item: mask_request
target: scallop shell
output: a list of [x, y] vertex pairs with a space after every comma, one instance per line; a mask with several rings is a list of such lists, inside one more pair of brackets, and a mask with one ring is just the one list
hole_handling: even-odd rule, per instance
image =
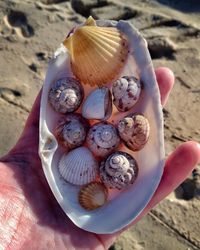
[[110, 115], [111, 117], [112, 109], [112, 97], [110, 91], [107, 87], [102, 87], [104, 88], [99, 88], [91, 92], [88, 96], [83, 104], [82, 109], [82, 116], [88, 119], [92, 119], [105, 120], [109, 119]]
[[59, 144], [63, 146], [67, 150], [75, 148], [81, 146], [84, 142], [86, 138], [87, 132], [89, 128], [89, 125], [87, 121], [79, 114], [68, 114], [60, 120], [55, 130], [55, 135]]
[[102, 123], [98, 123], [92, 126], [89, 131], [86, 140], [87, 144], [89, 148], [94, 154], [95, 155], [100, 157], [104, 157], [111, 153], [119, 146], [120, 140], [116, 129], [113, 125], [106, 122], [100, 122]]
[[127, 116], [120, 121], [118, 125], [118, 129], [120, 137], [123, 139], [128, 148], [129, 148], [134, 151], [138, 151], [142, 149], [145, 145], [147, 142], [149, 138], [150, 128], [148, 120], [143, 115], [139, 114], [133, 114], [128, 116]]
[[[53, 193], [58, 202], [68, 217], [79, 227], [90, 232], [107, 234], [108, 233], [113, 233], [123, 228], [136, 219], [137, 217], [146, 206], [157, 188], [163, 172], [164, 162], [165, 157], [164, 152], [163, 119], [158, 86], [155, 75], [150, 56], [147, 48], [147, 44], [138, 31], [131, 26], [128, 22], [121, 21], [117, 22], [115, 21], [97, 20], [97, 26], [101, 27], [105, 26], [120, 30], [120, 33], [124, 33], [128, 40], [130, 52], [124, 67], [120, 75], [116, 75], [116, 79], [124, 76], [134, 76], [142, 82], [143, 87], [141, 96], [137, 104], [126, 113], [114, 110], [108, 122], [114, 124], [116, 128], [119, 121], [129, 114], [138, 113], [142, 114], [147, 117], [151, 128], [148, 142], [141, 151], [134, 152], [130, 150], [121, 143], [118, 150], [128, 153], [135, 158], [138, 164], [139, 172], [134, 184], [120, 191], [116, 189], [112, 190], [108, 190], [108, 200], [106, 205], [92, 211], [86, 210], [80, 206], [78, 196], [81, 186], [71, 184], [65, 181], [60, 175], [58, 168], [59, 163], [63, 153], [63, 148], [59, 146], [53, 132], [58, 120], [60, 119], [60, 114], [53, 111], [48, 101], [48, 93], [54, 81], [63, 77], [74, 77], [71, 67], [71, 59], [66, 49], [63, 45], [55, 52], [54, 56], [49, 64], [42, 92], [40, 116], [40, 137], [39, 152], [44, 172]], [[85, 98], [90, 92], [94, 90], [90, 85], [84, 85]], [[110, 87], [114, 81], [105, 86]], [[92, 49], [88, 46], [88, 50]], [[76, 112], [80, 112], [81, 108]], [[94, 121], [90, 121], [92, 125]], [[134, 202], [130, 202], [134, 198]], [[84, 144], [85, 148], [88, 145]]]
[[84, 208], [88, 210], [93, 210], [98, 208], [102, 206], [107, 202], [108, 192], [106, 188], [103, 184], [99, 183], [95, 182], [97, 183], [91, 183], [81, 189], [79, 193], [79, 202], [83, 208]]
[[132, 184], [133, 184], [138, 175], [138, 166], [136, 160], [129, 154], [124, 152], [118, 151], [110, 155], [106, 160], [101, 162], [100, 169], [100, 176], [103, 183], [109, 188], [113, 188], [122, 189], [126, 188]]
[[141, 91], [141, 85], [139, 80], [133, 76], [123, 76], [114, 83], [112, 89], [114, 99], [113, 102], [117, 109], [122, 112], [130, 110], [137, 102], [139, 99]]
[[92, 154], [87, 148], [83, 147], [79, 147], [71, 151], [67, 154], [64, 154], [61, 159], [58, 166], [61, 176], [68, 182], [75, 185], [84, 185], [94, 181], [97, 175], [98, 164], [96, 160], [94, 158]]
[[114, 27], [113, 28], [101, 27], [96, 26], [94, 21], [91, 16], [84, 25], [77, 28], [71, 36], [70, 36], [63, 42], [69, 51], [71, 59], [72, 70], [74, 74], [82, 83], [87, 84], [91, 86], [101, 86], [107, 84], [113, 80], [119, 75], [123, 68], [126, 60], [128, 56], [128, 44], [126, 38], [121, 31]]
[[52, 86], [49, 92], [49, 102], [54, 110], [61, 113], [65, 113], [72, 112], [78, 109], [83, 99], [83, 89], [78, 80], [75, 79], [70, 77], [65, 77], [56, 81]]

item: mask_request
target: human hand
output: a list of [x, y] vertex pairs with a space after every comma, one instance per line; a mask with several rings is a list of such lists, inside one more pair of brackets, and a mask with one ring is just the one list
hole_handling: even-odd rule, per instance
[[[99, 235], [87, 232], [75, 226], [64, 213], [55, 199], [46, 181], [42, 168], [40, 159], [38, 155], [40, 94], [39, 94], [26, 123], [24, 130], [19, 140], [13, 149], [5, 156], [1, 160], [0, 167], [0, 243], [1, 249], [7, 249], [18, 250], [29, 249], [33, 250], [37, 249], [60, 249], [58, 250], [67, 249], [85, 249], [99, 250], [108, 248], [122, 231], [111, 235]], [[195, 166], [200, 160], [200, 148], [197, 143], [191, 141], [182, 144], [172, 153], [166, 161], [164, 172], [160, 183], [152, 199], [142, 213], [132, 224], [132, 225], [142, 218], [152, 208], [163, 199], [179, 185], [191, 172]], [[169, 94], [174, 82], [174, 77], [171, 71], [166, 68], [160, 68], [156, 70], [156, 75], [160, 89], [162, 106], [166, 103]]]

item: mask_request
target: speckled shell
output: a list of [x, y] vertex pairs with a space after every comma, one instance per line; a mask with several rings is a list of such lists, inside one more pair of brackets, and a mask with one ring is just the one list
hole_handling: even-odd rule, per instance
[[72, 184], [77, 185], [84, 185], [94, 181], [97, 175], [98, 164], [96, 160], [94, 158], [92, 154], [87, 148], [83, 147], [79, 147], [71, 151], [67, 154], [64, 154], [61, 159], [58, 166], [60, 174], [64, 179], [66, 181]]
[[79, 198], [79, 202], [84, 209], [89, 210], [93, 210], [98, 208], [104, 205], [107, 201], [108, 195], [108, 191], [105, 186], [101, 183], [93, 182], [95, 183], [91, 183], [85, 186], [80, 190], [78, 200]]
[[134, 151], [138, 151], [142, 149], [145, 145], [147, 142], [149, 138], [150, 128], [148, 120], [143, 115], [139, 114], [133, 114], [128, 116], [127, 116], [120, 121], [118, 125], [118, 129], [120, 137], [123, 139], [128, 148], [129, 148]]
[[[146, 207], [158, 186], [163, 172], [165, 155], [164, 150], [163, 117], [159, 91], [152, 63], [147, 46], [147, 42], [143, 39], [141, 35], [130, 23], [123, 21], [119, 21], [97, 20], [97, 26], [104, 27], [111, 27], [117, 29], [127, 37], [129, 45], [129, 52], [123, 69], [121, 73], [117, 75], [115, 80], [123, 76], [135, 76], [142, 84], [142, 90], [141, 95], [137, 103], [127, 112], [120, 112], [114, 107], [111, 117], [107, 120], [117, 128], [118, 122], [125, 117], [134, 113], [142, 114], [148, 119], [150, 126], [150, 132], [148, 141], [142, 149], [138, 151], [133, 151], [126, 147], [122, 141], [116, 150], [122, 151], [129, 154], [136, 160], [139, 169], [138, 175], [133, 184], [121, 190], [113, 189], [108, 189], [108, 198], [106, 204], [92, 211], [84, 209], [80, 204], [78, 197], [82, 186], [71, 184], [63, 179], [59, 171], [58, 165], [64, 152], [63, 147], [59, 145], [57, 140], [54, 134], [54, 130], [62, 114], [54, 111], [51, 106], [48, 100], [48, 94], [52, 86], [57, 79], [68, 77], [75, 78], [71, 66], [71, 60], [67, 48], [61, 45], [55, 53], [52, 59], [49, 63], [42, 91], [40, 111], [39, 146], [39, 153], [46, 178], [54, 195], [62, 209], [75, 225], [87, 231], [99, 234], [110, 234], [118, 231], [125, 227], [136, 219], [141, 212]], [[84, 85], [84, 100], [96, 87], [88, 85]], [[99, 163], [108, 157], [97, 157], [93, 155]], [[114, 82], [110, 81], [105, 87], [111, 88]], [[82, 107], [82, 103], [76, 112], [81, 113]], [[95, 120], [90, 120], [90, 126], [94, 125]], [[76, 148], [65, 154], [69, 155]], [[86, 141], [83, 146], [88, 147]], [[99, 180], [99, 173], [95, 181]], [[85, 155], [81, 159], [83, 162]]]
[[54, 110], [61, 113], [68, 113], [77, 110], [81, 103], [83, 99], [83, 96], [84, 92], [82, 87], [78, 80], [74, 78], [70, 77], [65, 77], [56, 81], [52, 86], [49, 92], [49, 102]]
[[118, 133], [116, 129], [113, 125], [106, 122], [100, 122], [102, 123], [98, 123], [92, 126], [89, 131], [86, 139], [87, 145], [92, 152], [97, 156], [104, 157], [106, 156], [115, 150], [119, 146], [120, 140]]
[[101, 179], [105, 185], [109, 188], [123, 189], [126, 188], [132, 184], [133, 184], [138, 174], [138, 165], [136, 161], [130, 154], [121, 151], [117, 151], [112, 154], [104, 161], [101, 162], [100, 167], [100, 175]]
[[103, 88], [98, 88], [90, 93], [83, 104], [82, 111], [82, 116], [88, 119], [92, 119], [105, 120], [109, 119], [110, 115], [111, 117], [112, 109], [112, 96], [110, 90], [106, 87], [101, 87]]
[[87, 120], [86, 120], [79, 114], [67, 114], [66, 116], [62, 117], [55, 129], [55, 135], [59, 144], [61, 145], [67, 150], [75, 148], [81, 146], [84, 142], [86, 138], [87, 132], [89, 128], [89, 124]]
[[115, 82], [112, 87], [112, 91], [114, 99], [113, 100], [114, 105], [115, 105], [118, 110], [124, 112], [129, 110], [136, 104], [139, 99], [141, 91], [141, 84], [139, 80], [133, 76], [124, 76], [115, 81]]

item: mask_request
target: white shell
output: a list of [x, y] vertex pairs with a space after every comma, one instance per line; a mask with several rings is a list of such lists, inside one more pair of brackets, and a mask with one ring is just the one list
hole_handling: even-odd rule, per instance
[[61, 159], [58, 166], [61, 176], [68, 182], [75, 185], [84, 185], [89, 183], [95, 180], [97, 173], [98, 164], [96, 160], [94, 158], [91, 152], [85, 147], [80, 147], [71, 151], [67, 154], [64, 154]]
[[83, 105], [82, 110], [82, 116], [87, 119], [91, 119], [106, 120], [109, 118], [112, 112], [112, 97], [110, 91], [107, 87], [101, 87], [103, 88], [99, 88], [91, 92], [86, 99]]
[[[87, 211], [81, 207], [78, 201], [78, 194], [81, 187], [67, 183], [61, 178], [58, 169], [58, 164], [63, 153], [62, 149], [58, 145], [56, 140], [52, 133], [55, 123], [60, 115], [53, 111], [48, 103], [48, 92], [53, 81], [62, 77], [69, 76], [73, 77], [70, 67], [70, 63], [67, 51], [63, 46], [56, 51], [54, 57], [49, 64], [42, 92], [40, 116], [40, 137], [39, 152], [41, 159], [44, 172], [53, 193], [58, 202], [68, 217], [72, 220], [74, 224], [83, 229], [91, 232], [104, 234], [113, 233], [123, 228], [136, 219], [137, 217], [146, 206], [156, 190], [161, 179], [163, 171], [165, 155], [164, 150], [163, 121], [162, 110], [160, 100], [160, 95], [154, 71], [149, 53], [147, 48], [147, 44], [138, 31], [127, 22], [121, 21], [107, 21], [97, 21], [98, 26], [114, 26], [123, 31], [130, 41], [130, 52], [128, 62], [121, 75], [134, 75], [142, 81], [143, 85], [142, 96], [134, 107], [129, 111], [125, 113], [114, 111], [110, 120], [116, 125], [124, 116], [135, 112], [144, 114], [150, 122], [151, 131], [148, 142], [142, 150], [134, 153], [124, 146], [121, 150], [133, 155], [137, 162], [139, 167], [139, 173], [137, 178], [133, 185], [122, 191], [109, 192], [108, 201], [105, 205], [100, 208], [93, 211]], [[87, 84], [84, 89], [86, 97], [92, 90]], [[134, 198], [134, 202], [131, 202]]]

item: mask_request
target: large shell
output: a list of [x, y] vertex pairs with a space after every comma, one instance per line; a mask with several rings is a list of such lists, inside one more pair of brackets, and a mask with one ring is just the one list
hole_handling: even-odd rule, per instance
[[83, 105], [82, 110], [82, 114], [84, 118], [91, 119], [106, 120], [111, 116], [112, 110], [112, 97], [110, 91], [107, 87], [101, 87], [103, 88], [99, 88], [91, 92], [86, 99]]
[[110, 82], [118, 76], [125, 64], [128, 54], [128, 47], [127, 40], [121, 31], [115, 28], [99, 27], [97, 26], [92, 18], [89, 18], [84, 26], [79, 27], [75, 30], [74, 34], [69, 37], [64, 41], [64, 45], [68, 48], [71, 56], [71, 60], [72, 68], [74, 74], [79, 80], [85, 84], [100, 86], [104, 85]]
[[92, 126], [89, 131], [86, 139], [87, 143], [87, 144], [90, 149], [95, 155], [100, 157], [104, 157], [113, 152], [119, 146], [120, 140], [116, 129], [113, 125], [106, 122], [102, 122]]
[[106, 160], [101, 162], [100, 169], [100, 175], [101, 179], [106, 186], [110, 188], [124, 189], [133, 184], [138, 175], [138, 166], [136, 160], [129, 154], [121, 151], [117, 151], [110, 155]]
[[80, 146], [84, 143], [89, 127], [87, 120], [86, 120], [78, 114], [68, 114], [60, 120], [55, 130], [55, 135], [59, 144], [63, 146], [66, 150], [72, 149]]
[[[124, 33], [128, 40], [130, 47], [130, 53], [121, 74], [115, 79], [125, 76], [134, 76], [142, 82], [143, 87], [141, 96], [135, 106], [125, 113], [114, 110], [108, 122], [114, 124], [116, 128], [119, 121], [129, 114], [138, 113], [142, 114], [148, 118], [151, 130], [148, 141], [141, 151], [134, 152], [121, 144], [120, 143], [119, 150], [130, 154], [137, 161], [139, 170], [138, 175], [134, 183], [127, 188], [120, 191], [114, 189], [108, 192], [108, 201], [104, 206], [92, 211], [85, 210], [79, 203], [78, 196], [81, 187], [67, 182], [61, 177], [58, 168], [58, 164], [63, 154], [63, 149], [58, 144], [53, 132], [59, 118], [59, 113], [53, 111], [48, 102], [48, 93], [54, 81], [63, 77], [74, 77], [71, 68], [69, 54], [65, 47], [61, 46], [55, 53], [54, 57], [49, 64], [42, 93], [40, 117], [40, 140], [39, 151], [45, 175], [53, 193], [61, 207], [70, 219], [79, 227], [91, 232], [108, 234], [115, 232], [126, 226], [138, 216], [148, 203], [156, 189], [160, 181], [162, 175], [165, 157], [164, 152], [163, 121], [159, 92], [152, 63], [149, 55], [146, 42], [137, 31], [127, 22], [121, 21], [117, 22], [116, 21], [97, 21], [97, 26], [105, 26], [120, 30], [120, 33]], [[84, 85], [85, 98], [90, 92], [94, 90], [90, 85]], [[111, 87], [112, 81], [108, 87]], [[81, 108], [76, 112], [80, 112]], [[90, 121], [92, 125], [94, 121]]]
[[75, 185], [84, 185], [94, 181], [97, 175], [98, 164], [97, 162], [92, 155], [92, 154], [87, 148], [83, 147], [79, 147], [71, 151], [67, 154], [64, 154], [61, 159], [58, 166], [61, 176], [68, 182]]

